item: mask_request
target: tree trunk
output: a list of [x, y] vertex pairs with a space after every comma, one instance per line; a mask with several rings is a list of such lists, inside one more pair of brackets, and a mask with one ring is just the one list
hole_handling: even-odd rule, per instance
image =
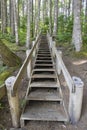
[[58, 0], [55, 0], [54, 3], [54, 25], [53, 32], [53, 36], [56, 36], [57, 34], [58, 25], [57, 27], [58, 24]]
[[33, 4], [33, 0], [32, 1], [32, 39], [34, 35], [34, 20], [33, 19], [34, 15], [33, 8], [34, 10]]
[[17, 9], [17, 5], [15, 0], [13, 0], [13, 5], [14, 17], [15, 30], [15, 34], [16, 44], [19, 45], [19, 41], [18, 32], [18, 19], [17, 18], [18, 14]]
[[85, 13], [85, 23], [87, 23], [87, 0], [86, 0], [86, 4]]
[[68, 7], [68, 18], [70, 15], [70, 8], [71, 0], [69, 0]]
[[21, 65], [22, 62], [20, 58], [17, 56], [11, 51], [10, 50], [5, 44], [4, 45], [0, 39], [0, 54], [2, 58], [4, 64], [10, 67], [15, 67]]
[[3, 34], [7, 32], [7, 0], [2, 0], [1, 3], [1, 29]]
[[27, 0], [27, 32], [26, 43], [26, 47], [29, 48], [30, 48], [30, 20], [31, 22], [30, 17], [31, 12], [30, 11], [31, 1], [29, 0]]
[[14, 24], [15, 26], [14, 21], [14, 15], [13, 6], [13, 2], [14, 1], [10, 0], [10, 12], [9, 10], [10, 14], [10, 22], [11, 34], [13, 36], [15, 36], [15, 27]]
[[39, 31], [39, 27], [40, 17], [40, 4], [41, 0], [38, 0], [38, 5], [37, 14], [36, 21], [35, 20], [36, 24], [35, 30], [36, 28], [35, 33], [35, 37], [37, 35]]
[[80, 11], [80, 1], [78, 0], [74, 0], [74, 19], [73, 23], [74, 21], [73, 26], [73, 31], [72, 38], [72, 42], [75, 46], [76, 51], [79, 52], [81, 48], [82, 44], [82, 40], [81, 27], [80, 13], [81, 9]]
[[[1, 19], [1, 0], [0, 1], [0, 21]], [[1, 23], [0, 25], [0, 31], [1, 29]]]
[[49, 13], [49, 32], [51, 36], [52, 34], [52, 0], [50, 0], [48, 1], [49, 9], [48, 7]]

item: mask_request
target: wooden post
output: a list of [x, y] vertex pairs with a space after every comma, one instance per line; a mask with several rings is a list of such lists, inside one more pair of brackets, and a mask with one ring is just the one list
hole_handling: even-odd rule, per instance
[[5, 82], [7, 90], [7, 94], [10, 107], [11, 114], [13, 127], [18, 128], [20, 125], [20, 114], [19, 103], [18, 90], [15, 96], [14, 97], [11, 95], [12, 87], [15, 81], [15, 77], [13, 76], [11, 77], [9, 77]]
[[[37, 50], [34, 50], [33, 55], [34, 58], [35, 56], [35, 51]], [[34, 40], [33, 43], [33, 47], [35, 43], [35, 42]]]
[[[30, 60], [28, 65], [27, 68], [27, 75], [29, 79], [31, 75], [31, 60]], [[26, 57], [27, 55], [27, 58], [30, 53], [31, 49], [26, 51]]]
[[75, 93], [72, 93], [71, 91], [70, 95], [69, 106], [69, 114], [70, 120], [72, 124], [76, 124], [80, 118], [82, 105], [83, 93], [83, 88], [84, 84], [81, 79], [77, 77], [73, 77], [73, 79], [76, 89]]
[[52, 52], [54, 59], [55, 57], [55, 52], [56, 42], [54, 40], [52, 43]]
[[49, 37], [50, 45], [50, 49], [52, 49], [52, 37]]
[[[60, 62], [57, 58], [56, 56], [56, 66], [58, 75], [62, 74], [61, 73], [61, 69]], [[60, 51], [58, 51], [59, 56], [60, 54], [61, 60], [62, 58], [62, 52]]]

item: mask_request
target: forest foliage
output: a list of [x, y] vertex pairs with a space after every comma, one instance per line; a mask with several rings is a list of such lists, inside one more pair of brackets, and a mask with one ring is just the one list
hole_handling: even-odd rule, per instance
[[[42, 33], [47, 33], [48, 30], [50, 34], [50, 35], [54, 37], [56, 42], [58, 46], [62, 46], [66, 47], [67, 53], [71, 54], [74, 53], [74, 56], [79, 57], [87, 57], [87, 0], [82, 1], [76, 0], [29, 0], [4, 0], [0, 1], [0, 38], [5, 45], [13, 51], [15, 52], [15, 50], [19, 50], [20, 46], [25, 46], [29, 48], [31, 46], [30, 45], [37, 35], [41, 29]], [[73, 45], [72, 46], [72, 41], [76, 42], [75, 39], [76, 41], [75, 37], [78, 37], [78, 35], [80, 34], [82, 39], [80, 39], [82, 45], [81, 46], [80, 52], [75, 52], [75, 48], [76, 48], [75, 44]], [[8, 66], [0, 66], [0, 73], [1, 73], [5, 70], [7, 70]], [[74, 32], [74, 27], [79, 25], [77, 24], [81, 25], [81, 30], [80, 28]], [[78, 16], [79, 18], [79, 23], [78, 21], [76, 26], [75, 24], [75, 20], [77, 19]], [[75, 15], [74, 11], [75, 12], [76, 10], [77, 14]], [[80, 13], [80, 14], [78, 13], [79, 11]], [[79, 39], [81, 37], [77, 38]], [[80, 33], [77, 32], [82, 32]], [[74, 34], [75, 34], [77, 35], [73, 35]], [[74, 36], [74, 41], [73, 39]]]

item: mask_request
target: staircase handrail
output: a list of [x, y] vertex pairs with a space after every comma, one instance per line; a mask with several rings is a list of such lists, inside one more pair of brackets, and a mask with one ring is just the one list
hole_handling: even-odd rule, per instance
[[58, 61], [58, 65], [63, 73], [65, 79], [67, 84], [70, 91], [70, 93], [75, 93], [75, 85], [71, 77], [71, 76], [66, 67], [61, 56], [60, 51], [58, 51], [56, 47], [55, 46], [55, 45], [52, 40], [52, 37], [51, 39], [49, 33], [47, 33], [47, 35], [48, 41], [51, 47], [52, 51], [55, 55]]
[[26, 71], [27, 67], [27, 66], [29, 63], [31, 59], [33, 53], [35, 49], [37, 44], [38, 44], [38, 42], [41, 32], [40, 32], [36, 38], [35, 43], [30, 52], [28, 56], [27, 58], [26, 56], [26, 58], [18, 73], [16, 77], [15, 81], [12, 86], [11, 93], [13, 97], [15, 95], [17, 90], [18, 90], [18, 87], [22, 79], [22, 78]]

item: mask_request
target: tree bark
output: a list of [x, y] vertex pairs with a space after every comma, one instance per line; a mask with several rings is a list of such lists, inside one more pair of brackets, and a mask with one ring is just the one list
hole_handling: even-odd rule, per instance
[[85, 23], [87, 23], [87, 0], [86, 0], [86, 4], [85, 13]]
[[3, 34], [7, 32], [7, 0], [2, 0], [1, 3], [1, 30]]
[[20, 58], [16, 55], [4, 44], [3, 44], [1, 40], [0, 41], [0, 54], [2, 58], [4, 64], [10, 67], [15, 67], [21, 65], [22, 62]]
[[13, 5], [14, 17], [15, 30], [15, 36], [16, 44], [19, 45], [19, 41], [18, 32], [18, 17], [17, 19], [18, 14], [17, 9], [17, 5], [15, 0], [13, 0]]
[[31, 22], [30, 17], [31, 12], [30, 11], [31, 7], [30, 9], [31, 3], [31, 1], [29, 0], [27, 0], [27, 32], [26, 43], [26, 47], [29, 48], [30, 48], [30, 20]]
[[48, 7], [49, 13], [49, 32], [51, 36], [52, 34], [52, 0], [50, 0], [48, 1], [49, 9]]
[[57, 34], [58, 25], [57, 27], [58, 24], [58, 0], [55, 0], [54, 3], [54, 25], [53, 32], [53, 36], [56, 36]]
[[10, 10], [9, 13], [10, 11], [10, 22], [11, 34], [13, 36], [15, 36], [15, 28], [14, 24], [15, 26], [14, 21], [14, 15], [13, 6], [13, 2], [14, 1], [10, 0], [10, 8], [9, 6]]
[[81, 12], [80, 7], [80, 1], [78, 0], [74, 0], [74, 19], [73, 23], [74, 21], [73, 26], [73, 31], [72, 38], [72, 42], [75, 46], [76, 51], [79, 52], [81, 49], [82, 44], [82, 40], [81, 27], [80, 13]]
[[35, 30], [36, 28], [35, 33], [35, 37], [37, 35], [39, 31], [39, 27], [40, 17], [40, 4], [41, 0], [38, 0], [38, 5], [37, 14], [36, 21], [35, 20], [36, 24]]

